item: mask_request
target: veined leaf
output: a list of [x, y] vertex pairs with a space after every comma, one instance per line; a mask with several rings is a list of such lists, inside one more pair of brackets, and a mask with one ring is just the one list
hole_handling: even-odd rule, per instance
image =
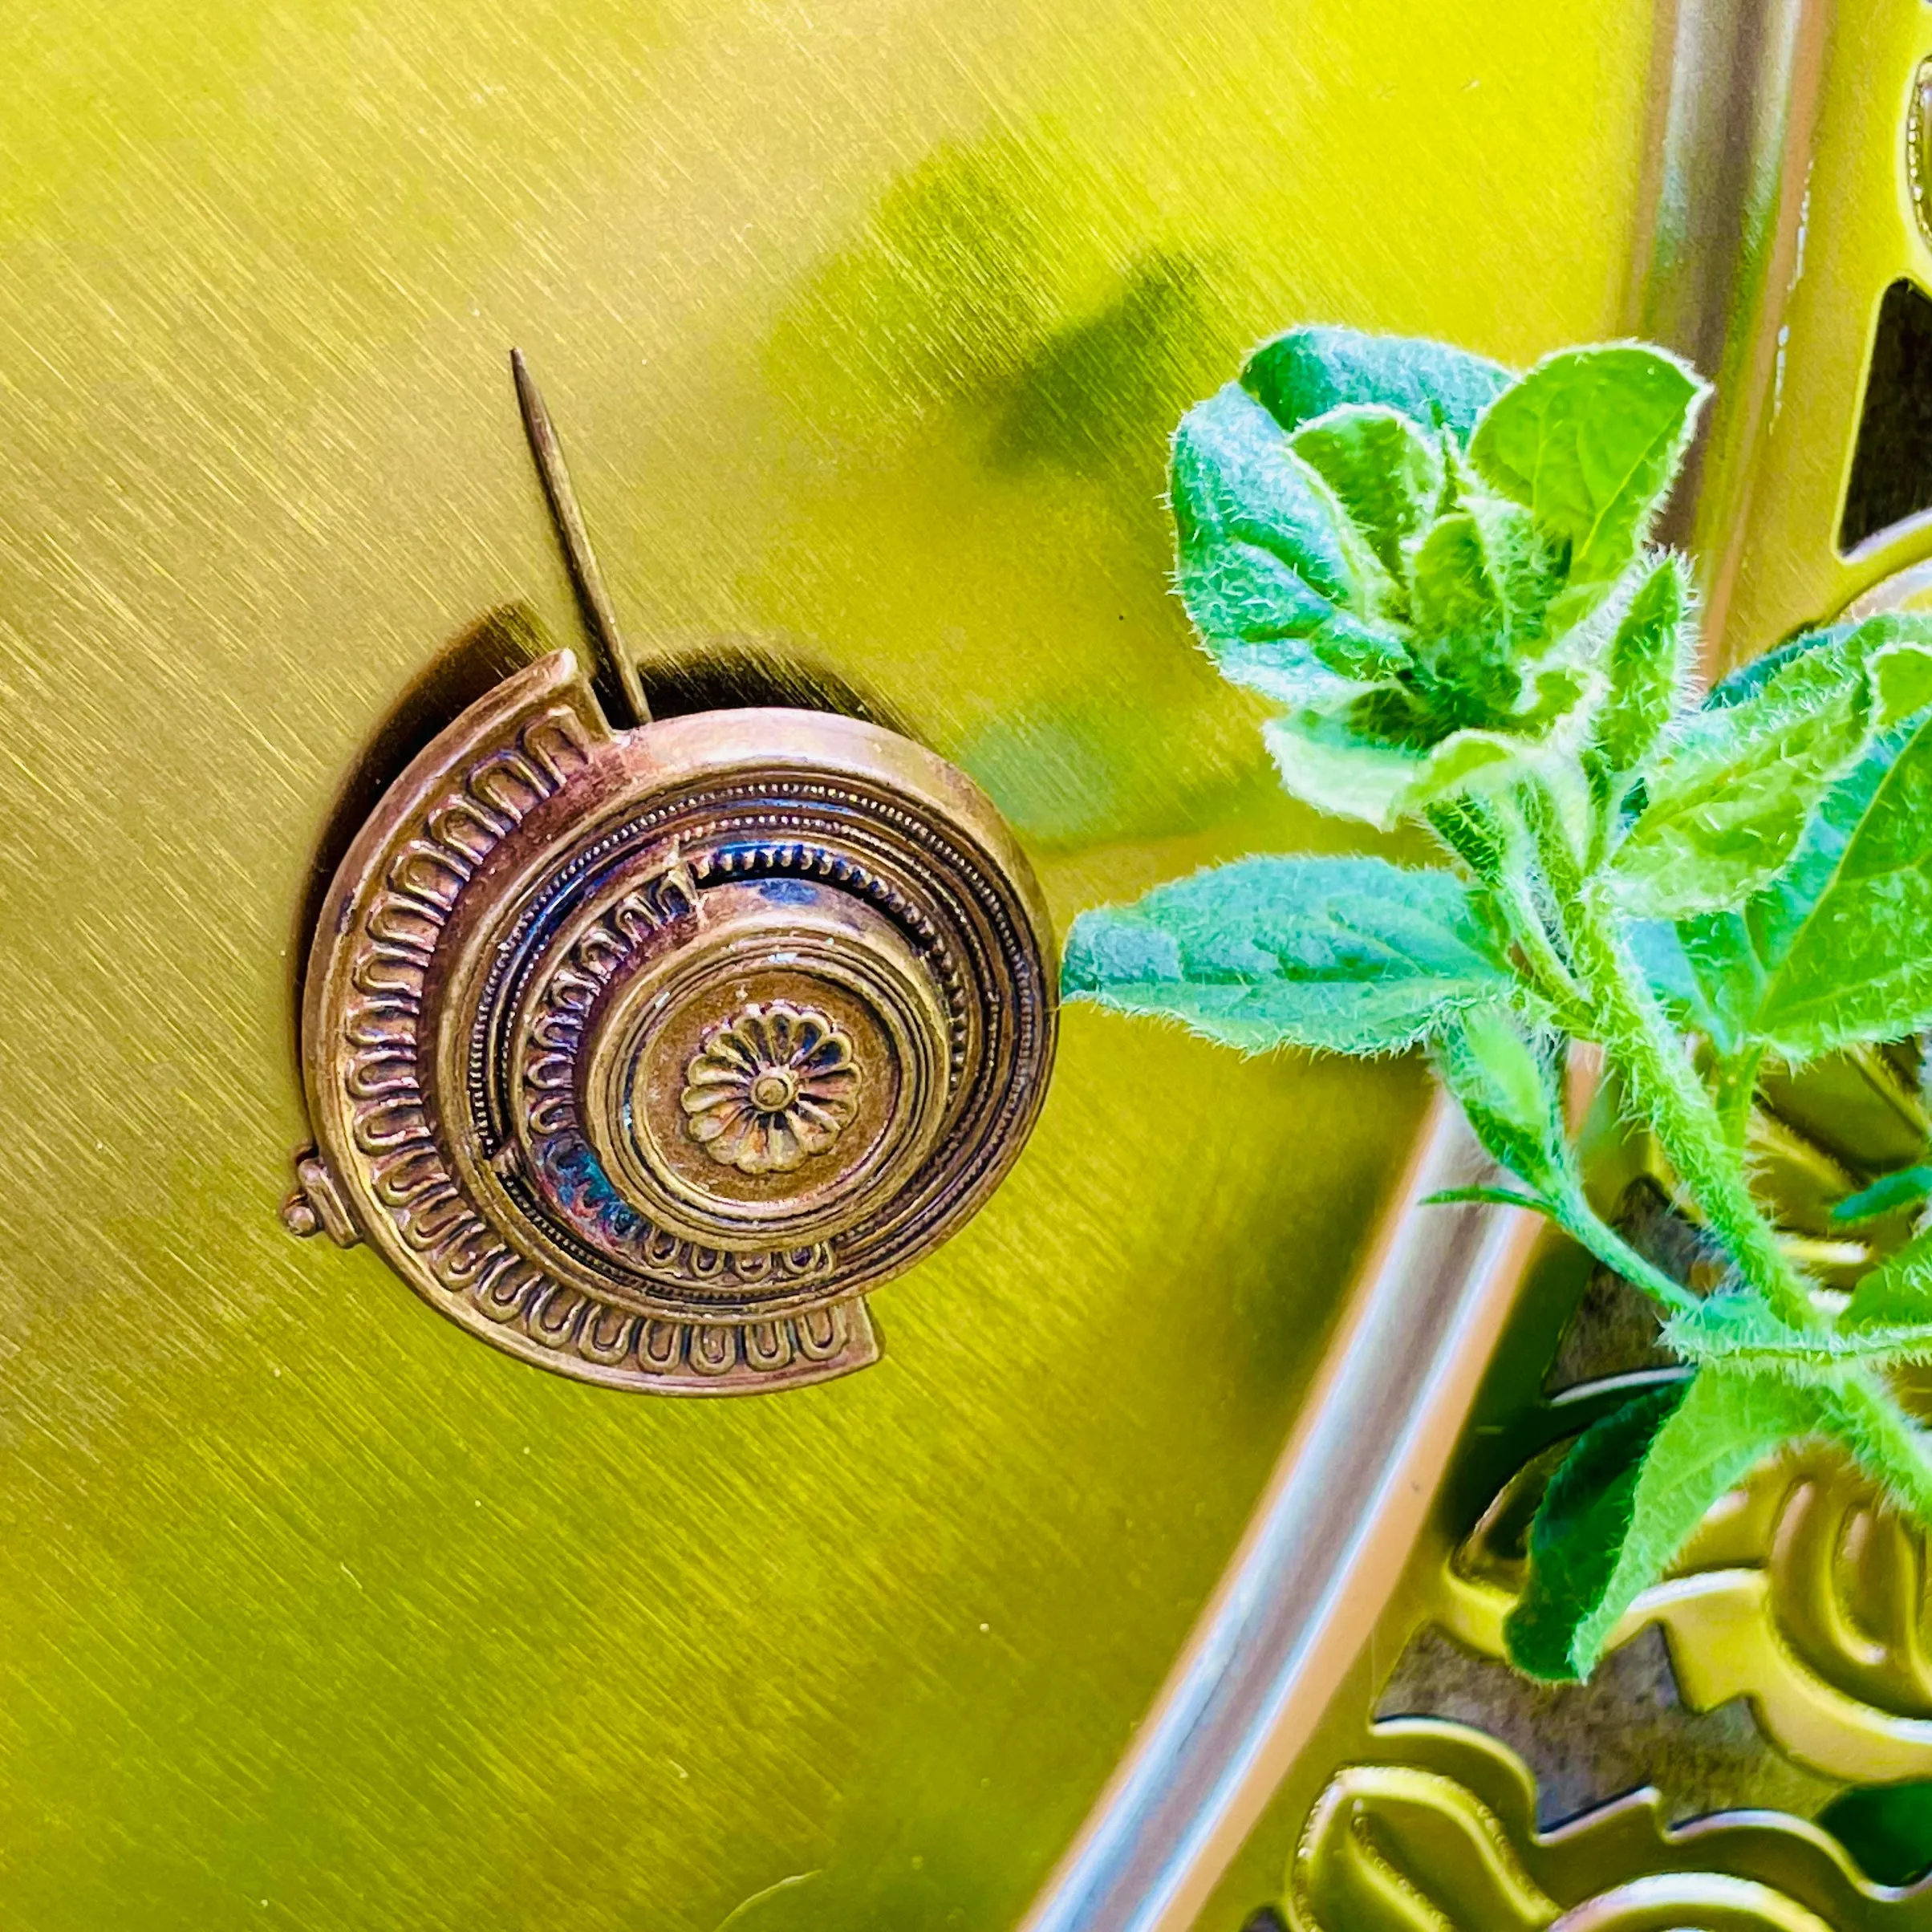
[[1727, 1057], [1759, 1045], [1792, 1061], [1803, 1061], [1858, 1041], [1898, 1038], [1932, 1023], [1932, 711], [1911, 724], [1880, 737], [1820, 802], [1789, 864], [1737, 913], [1713, 913], [1670, 927], [1635, 927], [1631, 936], [1653, 980], [1682, 1023], [1705, 1032]]
[[1795, 657], [1740, 702], [1696, 714], [1646, 781], [1647, 803], [1613, 857], [1619, 899], [1627, 910], [1641, 917], [1675, 918], [1732, 907], [1780, 871], [1796, 850], [1812, 808], [1864, 742], [1869, 712], [1861, 666], [1841, 645]]
[[1560, 1682], [1587, 1676], [1602, 1645], [1593, 1632], [1634, 1524], [1636, 1494], [1645, 1459], [1662, 1430], [1685, 1400], [1690, 1385], [1686, 1379], [1646, 1390], [1585, 1431], [1552, 1477], [1533, 1517], [1529, 1540], [1530, 1569], [1527, 1589], [1504, 1625], [1511, 1661], [1532, 1676]]
[[1467, 440], [1484, 407], [1513, 380], [1510, 371], [1484, 358], [1430, 341], [1366, 334], [1345, 327], [1313, 326], [1292, 329], [1256, 351], [1243, 369], [1241, 383], [1287, 430], [1346, 404], [1376, 405], [1398, 410], [1425, 428], [1445, 426], [1459, 440]]
[[1422, 1198], [1421, 1206], [1481, 1204], [1503, 1206], [1545, 1215], [1551, 1213], [1557, 1205], [1540, 1195], [1508, 1187], [1492, 1185], [1473, 1185], [1438, 1191]]
[[1562, 582], [1561, 563], [1524, 509], [1498, 499], [1472, 492], [1463, 497], [1459, 507], [1438, 518], [1414, 546], [1409, 561], [1413, 650], [1419, 680], [1465, 724], [1505, 721], [1522, 707], [1528, 657], [1541, 635], [1545, 615]]
[[1670, 553], [1657, 560], [1633, 596], [1609, 645], [1607, 665], [1609, 692], [1596, 721], [1595, 746], [1611, 770], [1620, 774], [1636, 771], [1670, 723], [1683, 676], [1687, 651], [1688, 586], [1682, 559]]
[[1609, 582], [1629, 565], [1679, 464], [1706, 388], [1686, 364], [1661, 351], [1634, 343], [1566, 351], [1546, 359], [1492, 404], [1469, 440], [1470, 461], [1492, 486], [1529, 509], [1544, 530], [1569, 547], [1569, 578], [1573, 582]]
[[1479, 797], [1467, 796], [1427, 807], [1423, 814], [1434, 833], [1447, 849], [1463, 861], [1476, 879], [1492, 885], [1500, 879], [1510, 853], [1510, 836], [1507, 827], [1488, 802]]
[[1276, 556], [1254, 544], [1233, 542], [1200, 549], [1180, 560], [1176, 576], [1183, 601], [1210, 656], [1224, 676], [1285, 705], [1333, 706], [1370, 688], [1370, 681], [1407, 662], [1406, 648], [1400, 637], [1378, 635], [1373, 627], [1344, 621], [1346, 613], [1317, 603], [1307, 588]]
[[1638, 917], [1677, 918], [1733, 908], [1776, 876], [1792, 858], [1824, 793], [1879, 733], [1932, 703], [1932, 619], [1893, 615], [1823, 633], [1774, 653], [1768, 671], [1754, 664], [1719, 685], [1646, 779], [1647, 805], [1614, 856], [1621, 903]]
[[1752, 1021], [1753, 1032], [1790, 1059], [1808, 1059], [1856, 1041], [1902, 1037], [1932, 1020], [1932, 712], [1913, 724], [1881, 737], [1823, 802], [1790, 868], [1761, 893], [1744, 916], [1754, 952], [1764, 965], [1764, 983]]
[[1459, 1104], [1478, 1139], [1495, 1159], [1547, 1196], [1567, 1192], [1566, 1163], [1560, 1095], [1551, 1058], [1526, 1037], [1514, 1016], [1499, 1004], [1472, 1006], [1443, 1028], [1435, 1050], [1437, 1070], [1446, 1089]]
[[1628, 932], [1631, 948], [1658, 995], [1678, 1025], [1704, 1034], [1723, 1058], [1735, 1060], [1755, 1043], [1755, 1014], [1764, 988], [1765, 967], [1754, 950], [1743, 915], [1718, 912], [1678, 922], [1647, 921], [1632, 924]]
[[1713, 1505], [1784, 1443], [1820, 1432], [1821, 1410], [1817, 1395], [1774, 1374], [1750, 1373], [1715, 1363], [1700, 1369], [1690, 1383], [1648, 1390], [1584, 1433], [1552, 1480], [1532, 1526], [1530, 1585], [1505, 1626], [1512, 1661], [1532, 1674], [1556, 1682], [1588, 1676], [1615, 1628], [1639, 1595], [1658, 1581]]
[[1066, 948], [1062, 984], [1067, 995], [1133, 1013], [1171, 1017], [1212, 1039], [1252, 1052], [1285, 1044], [1355, 1054], [1396, 1050], [1423, 1037], [1467, 1006], [1508, 996], [1510, 974], [1463, 884], [1446, 871], [1406, 871], [1376, 858], [1253, 858], [1156, 888], [1131, 906], [1088, 911], [1077, 919]]
[[1893, 614], [1866, 621], [1851, 630], [1849, 647], [1861, 653], [1866, 668], [1873, 699], [1872, 721], [1874, 730], [1886, 730], [1915, 716], [1932, 704], [1932, 620], [1919, 614]]
[[1756, 695], [1775, 675], [1800, 655], [1837, 646], [1850, 635], [1857, 626], [1849, 623], [1818, 628], [1802, 634], [1735, 667], [1709, 689], [1701, 708], [1707, 711], [1729, 708]]
[[[1332, 501], [1292, 451], [1281, 427], [1236, 384], [1229, 384], [1187, 413], [1175, 434], [1171, 464], [1172, 505], [1182, 558], [1232, 542], [1248, 545], [1272, 558], [1305, 594], [1297, 604], [1314, 622], [1322, 605], [1347, 604], [1354, 593], [1341, 534], [1335, 526]], [[1298, 610], [1291, 608], [1289, 621], [1298, 621]]]
[[1433, 513], [1443, 486], [1442, 461], [1434, 442], [1406, 415], [1390, 408], [1349, 404], [1331, 410], [1295, 429], [1289, 441], [1292, 451], [1322, 478], [1390, 578], [1399, 579], [1403, 573], [1403, 546]]
[[1455, 732], [1426, 749], [1365, 740], [1341, 712], [1309, 708], [1267, 722], [1262, 733], [1288, 792], [1324, 811], [1391, 829], [1404, 818], [1471, 791], [1500, 790], [1530, 768], [1541, 745], [1529, 738], [1471, 728]]
[[[1505, 630], [1513, 650], [1529, 650], [1544, 637], [1557, 599], [1565, 590], [1566, 558], [1561, 545], [1552, 543], [1532, 514], [1520, 506], [1483, 491], [1466, 491], [1460, 507], [1476, 524], [1488, 562], [1488, 572], [1504, 610]], [[1565, 627], [1579, 621], [1601, 598], [1593, 589], [1564, 596]]]
[[1932, 1323], [1932, 1231], [1921, 1233], [1858, 1281], [1838, 1325], [1846, 1332]]
[[1914, 612], [1889, 612], [1854, 623], [1841, 623], [1803, 634], [1733, 670], [1710, 690], [1703, 703], [1707, 712], [1732, 708], [1756, 696], [1771, 680], [1800, 657], [1836, 653], [1867, 666], [1875, 697], [1874, 725], [1882, 729], [1902, 721], [1932, 702], [1932, 618]]
[[1508, 615], [1479, 524], [1465, 509], [1438, 518], [1415, 548], [1410, 564], [1410, 612], [1419, 672], [1433, 690], [1452, 695], [1467, 710], [1482, 718], [1506, 716], [1521, 693], [1521, 677], [1508, 657]]
[[1364, 615], [1370, 588], [1362, 581], [1359, 565], [1373, 556], [1346, 523], [1330, 491], [1293, 453], [1279, 424], [1237, 385], [1230, 384], [1187, 415], [1175, 438], [1171, 481], [1177, 535], [1179, 589], [1197, 630], [1217, 656], [1247, 647], [1291, 644], [1300, 647], [1272, 653], [1297, 678], [1321, 676], [1325, 668], [1315, 643], [1341, 611]]

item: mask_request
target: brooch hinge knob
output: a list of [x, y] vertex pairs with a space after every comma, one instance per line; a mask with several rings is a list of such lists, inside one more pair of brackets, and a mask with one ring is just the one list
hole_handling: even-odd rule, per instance
[[359, 1244], [362, 1236], [338, 1187], [331, 1171], [315, 1147], [308, 1147], [295, 1160], [296, 1184], [282, 1202], [280, 1217], [289, 1233], [304, 1239], [323, 1232], [339, 1247], [348, 1248]]

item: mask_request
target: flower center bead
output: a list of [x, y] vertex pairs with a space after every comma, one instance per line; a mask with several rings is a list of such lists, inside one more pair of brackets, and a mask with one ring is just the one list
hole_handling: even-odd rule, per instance
[[768, 1070], [761, 1074], [752, 1084], [750, 1096], [754, 1106], [765, 1113], [778, 1113], [788, 1106], [797, 1094], [797, 1078], [788, 1070]]

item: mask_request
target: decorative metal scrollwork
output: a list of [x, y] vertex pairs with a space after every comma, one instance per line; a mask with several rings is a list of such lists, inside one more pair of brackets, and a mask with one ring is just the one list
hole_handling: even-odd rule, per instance
[[1534, 1828], [1528, 1773], [1504, 1747], [1458, 1726], [1414, 1722], [1375, 1727], [1374, 1747], [1400, 1761], [1359, 1762], [1341, 1768], [1310, 1810], [1287, 1873], [1281, 1917], [1291, 1932], [1827, 1932], [1853, 1922], [1904, 1927], [1915, 1922], [1922, 1898], [1865, 1882], [1825, 1833], [1812, 1825], [1760, 1812], [1672, 1828], [1659, 1816], [1655, 1792], [1637, 1792], [1552, 1835]]

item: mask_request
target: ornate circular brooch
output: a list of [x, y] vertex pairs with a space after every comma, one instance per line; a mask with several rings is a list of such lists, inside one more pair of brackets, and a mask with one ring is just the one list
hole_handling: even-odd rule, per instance
[[934, 1248], [977, 1208], [1017, 1158], [1044, 1097], [1056, 1032], [1052, 932], [1028, 863], [987, 798], [957, 769], [898, 733], [841, 715], [773, 708], [719, 710], [613, 729], [574, 654], [562, 651], [516, 673], [457, 718], [392, 785], [343, 859], [322, 908], [304, 985], [302, 1040], [315, 1149], [303, 1156], [284, 1216], [294, 1231], [367, 1240], [432, 1306], [500, 1349], [583, 1379], [632, 1389], [702, 1394], [771, 1389], [827, 1378], [875, 1360], [879, 1346], [862, 1295]]

